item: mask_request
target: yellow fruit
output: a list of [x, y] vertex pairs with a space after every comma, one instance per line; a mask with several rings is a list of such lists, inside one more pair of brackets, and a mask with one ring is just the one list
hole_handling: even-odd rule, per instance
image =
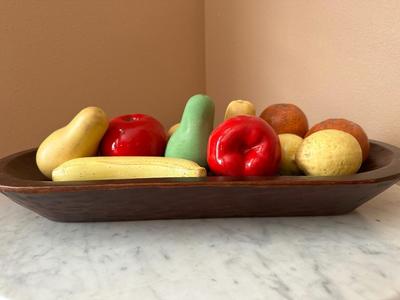
[[177, 123], [173, 125], [168, 129], [167, 134], [167, 139], [169, 139], [172, 135], [178, 128], [180, 125], [180, 123]]
[[278, 136], [280, 141], [281, 149], [280, 175], [298, 175], [302, 173], [300, 169], [299, 169], [295, 160], [297, 150], [303, 142], [302, 138], [294, 134], [281, 134]]
[[317, 131], [304, 139], [296, 154], [296, 161], [298, 166], [306, 175], [319, 176], [337, 176], [355, 174], [359, 169], [362, 162], [362, 151], [359, 143], [353, 136], [343, 131], [332, 129]]
[[206, 170], [193, 161], [178, 158], [164, 157], [124, 156], [109, 156], [107, 157], [87, 157], [74, 159], [66, 162], [53, 170], [52, 177], [53, 181], [76, 181], [97, 180], [120, 179], [147, 178], [180, 177], [203, 177], [207, 175]]
[[98, 146], [108, 126], [108, 120], [104, 111], [96, 107], [87, 107], [79, 112], [70, 123], [50, 134], [40, 145], [37, 151], [36, 158], [36, 162], [38, 167], [43, 174], [49, 178], [51, 178], [52, 171], [61, 164], [69, 160], [80, 157], [92, 156], [96, 154]]
[[235, 116], [242, 115], [253, 115], [253, 117], [256, 113], [255, 108], [252, 102], [245, 100], [233, 100], [235, 101], [231, 101], [227, 107], [225, 114], [224, 120], [226, 120]]

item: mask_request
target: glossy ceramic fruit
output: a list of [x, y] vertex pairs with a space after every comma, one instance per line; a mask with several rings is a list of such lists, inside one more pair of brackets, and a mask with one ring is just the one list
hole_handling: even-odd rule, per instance
[[101, 145], [101, 154], [104, 156], [163, 156], [167, 138], [164, 128], [160, 122], [153, 117], [143, 114], [130, 114], [128, 115], [123, 115], [115, 118], [110, 121], [109, 127], [102, 140]]
[[261, 113], [260, 117], [267, 121], [274, 129], [278, 134], [288, 133], [295, 134], [301, 137], [304, 137], [308, 130], [308, 121], [306, 116], [300, 108], [293, 104], [275, 104], [268, 107]]
[[270, 125], [259, 117], [240, 115], [229, 119], [220, 124], [211, 134], [209, 139], [207, 153], [207, 160], [211, 171], [216, 175], [229, 176], [267, 176], [276, 174], [279, 167], [281, 153], [279, 141], [278, 137]]
[[369, 147], [369, 141], [367, 135], [361, 126], [351, 121], [344, 119], [328, 119], [315, 125], [307, 132], [306, 137], [317, 131], [327, 129], [334, 129], [341, 130], [350, 134], [354, 136], [358, 141], [361, 147], [363, 155], [363, 161], [368, 157], [370, 145]]

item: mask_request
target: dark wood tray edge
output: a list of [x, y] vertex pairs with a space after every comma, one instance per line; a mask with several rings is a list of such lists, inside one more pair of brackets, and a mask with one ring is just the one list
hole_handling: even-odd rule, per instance
[[160, 188], [204, 186], [213, 187], [230, 187], [234, 186], [251, 187], [253, 188], [271, 186], [283, 187], [287, 186], [320, 185], [355, 184], [368, 184], [396, 180], [400, 180], [400, 149], [394, 146], [381, 142], [371, 140], [370, 142], [386, 149], [390, 151], [392, 156], [390, 163], [383, 167], [375, 170], [360, 173], [349, 176], [333, 177], [288, 176], [258, 177], [231, 177], [211, 176], [204, 178], [171, 178], [116, 180], [76, 182], [61, 183], [57, 182], [20, 179], [9, 176], [5, 171], [5, 166], [16, 157], [35, 150], [33, 149], [22, 151], [0, 159], [0, 192], [7, 192], [33, 194], [85, 191], [94, 190], [128, 189], [138, 187]]

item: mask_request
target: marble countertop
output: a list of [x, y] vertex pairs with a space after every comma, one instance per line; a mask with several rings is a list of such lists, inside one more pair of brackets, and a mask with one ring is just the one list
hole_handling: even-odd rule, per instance
[[56, 223], [43, 218], [15, 204], [1, 195], [0, 202], [0, 299], [142, 299], [325, 299], [400, 299], [400, 186], [394, 186], [350, 215], [326, 217], [182, 220], [102, 223]]

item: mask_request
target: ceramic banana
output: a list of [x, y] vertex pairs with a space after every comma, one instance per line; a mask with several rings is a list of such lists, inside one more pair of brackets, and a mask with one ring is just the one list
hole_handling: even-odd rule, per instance
[[106, 157], [102, 157], [88, 157], [72, 159], [62, 164], [53, 170], [52, 175], [53, 181], [76, 181], [97, 180], [120, 179], [145, 178], [183, 177], [203, 177], [207, 175], [205, 168], [201, 167], [196, 163], [192, 161], [178, 158], [162, 157], [126, 156], [112, 156]]

